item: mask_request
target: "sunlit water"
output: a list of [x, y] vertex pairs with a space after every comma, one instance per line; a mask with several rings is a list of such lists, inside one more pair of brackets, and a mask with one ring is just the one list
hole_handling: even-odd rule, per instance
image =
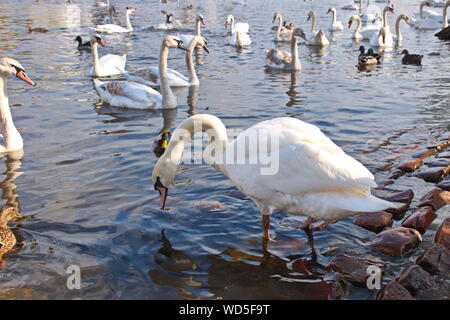
[[[201, 55], [197, 68], [201, 83], [198, 90], [178, 90], [178, 108], [164, 113], [118, 109], [100, 104], [89, 74], [91, 55], [77, 52], [73, 38], [80, 33], [88, 41], [89, 28], [103, 19], [93, 1], [75, 0], [75, 4], [51, 0], [40, 3], [26, 1], [0, 1], [1, 54], [18, 58], [38, 85], [34, 88], [11, 78], [8, 86], [15, 124], [22, 129], [26, 153], [21, 157], [3, 157], [3, 201], [17, 205], [23, 218], [10, 223], [18, 240], [15, 251], [7, 255], [0, 274], [1, 298], [171, 298], [271, 298], [292, 299], [327, 298], [327, 280], [334, 277], [325, 267], [334, 256], [344, 249], [370, 253], [388, 262], [384, 283], [392, 279], [401, 268], [410, 264], [430, 244], [433, 233], [449, 211], [444, 207], [425, 236], [424, 244], [405, 258], [392, 258], [367, 249], [365, 245], [373, 233], [354, 225], [351, 217], [314, 233], [318, 260], [310, 262], [310, 276], [293, 273], [290, 262], [300, 258], [312, 260], [305, 232], [282, 225], [283, 213], [273, 214], [272, 230], [278, 236], [266, 252], [262, 250], [260, 214], [254, 203], [241, 194], [225, 177], [207, 165], [186, 165], [176, 179], [179, 183], [170, 190], [167, 212], [158, 209], [158, 198], [151, 181], [151, 172], [157, 159], [152, 150], [153, 142], [163, 128], [173, 128], [190, 114], [209, 113], [220, 117], [228, 128], [244, 129], [260, 121], [283, 116], [295, 117], [317, 125], [347, 152], [368, 166], [380, 181], [390, 173], [376, 170], [391, 157], [399, 154], [396, 164], [410, 154], [409, 146], [424, 146], [448, 130], [450, 53], [448, 45], [433, 36], [435, 31], [417, 31], [402, 24], [403, 44], [387, 54], [382, 64], [371, 71], [358, 71], [356, 66], [359, 44], [352, 42], [349, 29], [331, 36], [331, 45], [318, 53], [300, 44], [301, 74], [264, 72], [265, 51], [273, 47], [272, 15], [276, 11], [283, 12], [284, 18], [309, 31], [306, 15], [311, 8], [318, 12], [318, 26], [326, 28], [332, 18], [325, 13], [331, 4], [338, 8], [338, 18], [346, 26], [352, 12], [339, 10], [348, 0], [306, 2], [294, 0], [272, 1], [249, 0], [246, 6], [232, 5], [231, 1], [183, 1], [163, 6], [157, 1], [112, 1], [121, 9], [125, 6], [137, 7], [138, 11], [132, 22], [137, 30], [131, 35], [104, 35], [106, 46], [99, 53], [128, 53], [127, 70], [156, 63], [163, 33], [139, 29], [165, 21], [159, 10], [169, 7], [191, 33], [197, 12], [202, 12], [208, 25], [202, 29], [212, 53]], [[252, 46], [241, 51], [228, 45], [224, 23], [228, 13], [251, 24]], [[393, 185], [394, 189], [413, 188], [416, 194], [412, 207], [431, 186], [418, 179], [403, 177]], [[423, 67], [402, 66], [399, 52], [405, 48], [424, 55]], [[68, 290], [66, 268], [71, 265], [81, 266], [82, 290]], [[375, 292], [349, 285], [345, 299], [371, 299]], [[185, 72], [183, 51], [171, 50], [168, 66]], [[418, 11], [418, 1], [394, 1], [397, 13]], [[35, 27], [47, 27], [47, 34], [28, 34], [25, 25], [30, 22]], [[192, 2], [194, 9], [183, 9]], [[117, 18], [124, 23], [121, 10]], [[395, 19], [390, 16], [391, 31]]]

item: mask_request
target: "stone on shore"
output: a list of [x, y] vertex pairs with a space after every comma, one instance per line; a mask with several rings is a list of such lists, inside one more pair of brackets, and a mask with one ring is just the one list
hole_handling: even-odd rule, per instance
[[414, 192], [412, 190], [408, 189], [408, 190], [398, 192], [390, 196], [382, 198], [385, 199], [386, 201], [395, 202], [407, 203], [410, 204], [414, 196]]
[[437, 210], [446, 205], [450, 200], [450, 191], [446, 191], [438, 188], [434, 188], [427, 193], [421, 198], [421, 202], [418, 206], [432, 206], [434, 210]]
[[422, 267], [425, 270], [432, 274], [441, 273], [445, 277], [450, 277], [450, 249], [442, 244], [438, 243], [434, 243], [424, 254], [417, 258], [416, 263]]
[[402, 218], [404, 214], [409, 207], [409, 203], [396, 202], [392, 202], [397, 206], [391, 208], [385, 209], [385, 211], [392, 214], [394, 220], [398, 220]]
[[435, 148], [431, 147], [433, 148], [420, 149], [422, 150], [416, 152], [411, 156], [414, 158], [420, 159], [424, 159], [428, 157], [437, 153], [438, 153], [439, 150], [436, 148]]
[[427, 182], [437, 183], [441, 181], [444, 177], [448, 175], [450, 171], [450, 167], [431, 167], [421, 171], [415, 174], [415, 178], [416, 177], [420, 178]]
[[395, 279], [414, 296], [420, 291], [422, 291], [431, 288], [436, 285], [436, 282], [432, 276], [426, 271], [418, 265], [413, 265], [401, 271], [401, 274]]
[[426, 231], [437, 216], [437, 215], [431, 206], [428, 206], [419, 208], [411, 214], [405, 218], [406, 219], [402, 222], [402, 226], [408, 228], [412, 228], [419, 231], [422, 235]]
[[401, 227], [390, 229], [385, 230], [371, 238], [368, 244], [369, 247], [376, 250], [392, 256], [403, 256], [411, 250], [416, 248], [421, 243], [422, 239], [420, 234], [417, 230], [409, 228]]
[[450, 217], [445, 219], [436, 232], [435, 235], [434, 239], [435, 243], [439, 243], [447, 247], [448, 248], [450, 248]]
[[447, 191], [450, 191], [450, 176], [448, 176], [436, 185], [437, 187]]
[[409, 291], [405, 288], [397, 281], [394, 280], [380, 290], [377, 294], [376, 299], [379, 300], [414, 300], [413, 296], [411, 295]]
[[383, 230], [384, 228], [392, 226], [392, 214], [384, 211], [374, 212], [364, 213], [356, 216], [354, 220], [355, 224], [370, 231], [377, 233]]
[[423, 164], [423, 160], [419, 158], [415, 158], [415, 159], [406, 160], [399, 165], [398, 168], [399, 169], [405, 172], [412, 172], [416, 170]]

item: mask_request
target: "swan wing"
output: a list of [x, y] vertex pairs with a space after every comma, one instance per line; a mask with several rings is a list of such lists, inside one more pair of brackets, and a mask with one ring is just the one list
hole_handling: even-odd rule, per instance
[[268, 50], [266, 54], [267, 64], [269, 67], [274, 68], [285, 68], [286, 64], [291, 64], [292, 62], [292, 58], [291, 54], [278, 48], [273, 48], [275, 49]]
[[238, 22], [235, 25], [235, 32], [248, 33], [249, 31], [249, 25], [248, 23]]
[[98, 32], [128, 32], [129, 30], [121, 26], [113, 24], [105, 24], [101, 25], [98, 25], [94, 28], [90, 28]]
[[[187, 77], [183, 75], [179, 72], [173, 69], [169, 68], [167, 69], [167, 73], [169, 84], [169, 86], [189, 86], [189, 80]], [[156, 67], [152, 67], [148, 68], [149, 74], [153, 75], [152, 76], [157, 78], [157, 82], [159, 86], [160, 85], [159, 72], [159, 67], [154, 66]]]

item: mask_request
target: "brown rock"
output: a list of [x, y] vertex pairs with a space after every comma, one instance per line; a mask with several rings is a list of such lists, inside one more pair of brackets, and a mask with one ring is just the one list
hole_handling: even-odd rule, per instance
[[365, 213], [355, 216], [354, 223], [359, 226], [366, 229], [377, 233], [381, 231], [386, 227], [390, 227], [392, 224], [392, 214], [384, 211], [380, 211], [378, 212]]
[[446, 176], [447, 176], [450, 171], [450, 168], [446, 167], [431, 167], [433, 168], [428, 168], [424, 170], [422, 170], [414, 176], [422, 179], [427, 182], [429, 182], [436, 183], [440, 181]]
[[449, 191], [450, 191], [450, 176], [447, 176], [446, 178], [437, 184], [437, 188], [438, 187], [444, 190]]
[[415, 158], [417, 159], [413, 159], [407, 160], [401, 163], [397, 168], [405, 172], [412, 172], [416, 170], [423, 164], [423, 160], [420, 158]]
[[403, 171], [399, 169], [397, 169], [388, 176], [388, 179], [397, 179], [403, 175], [405, 171]]
[[437, 153], [439, 153], [438, 152], [437, 148], [433, 148], [433, 147], [431, 148], [423, 149], [417, 152], [412, 155], [413, 158], [424, 159], [428, 157]]
[[402, 271], [400, 275], [396, 278], [396, 282], [397, 281], [414, 296], [420, 291], [428, 289], [433, 287], [436, 283], [433, 277], [426, 271], [418, 265], [412, 265]]
[[378, 292], [376, 298], [378, 300], [414, 300], [414, 299], [408, 290], [403, 287], [400, 283], [394, 280], [387, 285]]
[[371, 248], [389, 255], [394, 256], [402, 256], [408, 252], [412, 249], [416, 248], [421, 242], [422, 238], [420, 234], [417, 230], [401, 227], [385, 230], [371, 238], [368, 244]]
[[412, 200], [414, 196], [414, 192], [412, 190], [408, 189], [409, 190], [402, 191], [394, 194], [388, 197], [384, 198], [386, 201], [392, 202], [411, 203]]
[[450, 158], [450, 151], [446, 151], [448, 152], [443, 152], [438, 154], [437, 157], [440, 158]]
[[424, 254], [417, 258], [416, 263], [431, 274], [440, 273], [445, 277], [450, 276], [450, 249], [439, 243], [434, 243]]
[[382, 171], [389, 169], [392, 165], [392, 163], [385, 163], [376, 168], [379, 170]]
[[396, 220], [397, 220], [401, 219], [408, 208], [409, 207], [409, 203], [407, 203], [395, 202], [396, 207], [390, 208], [385, 210], [385, 211], [390, 213], [393, 215], [393, 219]]
[[402, 223], [402, 227], [412, 228], [417, 230], [423, 234], [428, 228], [437, 216], [432, 207], [428, 206], [424, 207], [418, 209], [408, 216]]
[[435, 235], [434, 239], [435, 243], [439, 243], [447, 247], [448, 248], [450, 248], [450, 217], [445, 219], [436, 232]]
[[450, 200], [450, 191], [446, 191], [438, 188], [434, 188], [427, 193], [421, 198], [421, 202], [418, 206], [432, 206], [434, 210], [437, 210], [446, 205]]
[[349, 251], [344, 251], [336, 256], [331, 262], [328, 266], [330, 268], [334, 271], [340, 274], [339, 278], [353, 283], [356, 285], [365, 287], [367, 279], [370, 275], [367, 270], [371, 266], [376, 266], [380, 268], [383, 274], [385, 267], [385, 263], [378, 259], [368, 254], [361, 253]]

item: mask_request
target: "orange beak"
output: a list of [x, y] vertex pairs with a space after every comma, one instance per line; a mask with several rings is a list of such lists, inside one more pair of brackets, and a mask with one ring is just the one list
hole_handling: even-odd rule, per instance
[[31, 85], [35, 86], [36, 84], [27, 76], [23, 70], [19, 70], [21, 71], [17, 72], [16, 77], [26, 82]]
[[97, 41], [101, 46], [105, 47], [105, 44], [102, 39], [100, 39]]

